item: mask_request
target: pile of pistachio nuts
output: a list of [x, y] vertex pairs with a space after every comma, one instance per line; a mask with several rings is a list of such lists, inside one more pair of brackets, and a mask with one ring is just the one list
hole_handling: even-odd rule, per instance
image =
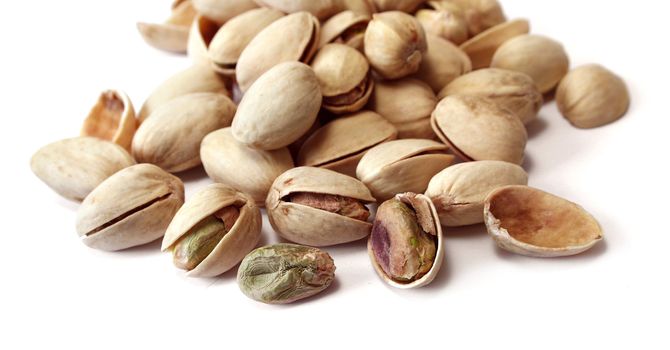
[[[586, 65], [571, 70], [567, 53], [558, 41], [531, 33], [528, 20], [507, 18], [497, 0], [176, 0], [171, 17], [161, 24], [140, 23], [137, 27], [146, 42], [165, 51], [187, 53], [194, 65], [159, 84], [136, 113], [128, 95], [118, 90], [103, 91], [82, 124], [81, 136], [57, 141], [38, 150], [31, 160], [32, 171], [59, 195], [80, 202], [75, 228], [83, 243], [94, 249], [117, 251], [162, 239], [162, 250], [172, 254], [174, 265], [194, 277], [214, 277], [238, 266], [238, 285], [246, 296], [265, 303], [289, 303], [322, 292], [334, 281], [335, 263], [324, 247], [366, 239], [371, 266], [385, 283], [398, 288], [421, 287], [433, 281], [444, 261], [444, 242], [451, 227], [484, 223], [490, 236], [501, 249], [533, 257], [560, 257], [584, 252], [604, 238], [598, 222], [579, 205], [527, 185], [529, 176], [522, 167], [527, 139], [526, 125], [532, 125], [545, 101], [554, 97], [564, 118], [577, 128], [596, 128], [624, 116], [630, 101], [624, 81], [600, 65]], [[213, 183], [187, 199], [179, 174], [202, 165]], [[287, 243], [259, 247], [263, 207], [275, 232]]]

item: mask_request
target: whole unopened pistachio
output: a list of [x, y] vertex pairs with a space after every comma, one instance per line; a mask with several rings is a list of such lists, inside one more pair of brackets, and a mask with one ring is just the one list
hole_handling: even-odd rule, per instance
[[155, 48], [171, 52], [182, 53], [186, 52], [187, 44], [189, 33], [189, 28], [196, 15], [196, 12], [191, 1], [188, 0], [184, 1], [178, 1], [174, 3], [171, 16], [165, 23], [159, 24], [139, 22], [137, 25], [138, 30], [146, 42]]
[[381, 204], [377, 210], [372, 233], [368, 241], [368, 252], [374, 268], [383, 280], [394, 287], [406, 289], [424, 286], [432, 281], [436, 276], [442, 264], [444, 253], [442, 241], [442, 229], [434, 207], [430, 200], [425, 195], [410, 193], [403, 193]]
[[448, 167], [434, 176], [428, 185], [425, 195], [431, 199], [435, 206], [443, 226], [461, 226], [475, 224], [483, 222], [482, 212], [486, 196], [494, 189], [509, 185], [526, 185], [528, 181], [528, 174], [518, 165], [501, 161], [486, 160], [462, 163]]
[[364, 204], [376, 202], [370, 192], [363, 183], [352, 177], [325, 169], [309, 167], [297, 167], [289, 170], [275, 179], [266, 201], [266, 206], [268, 217], [272, 226], [279, 235], [293, 242], [314, 246], [327, 246], [345, 243], [361, 239], [368, 235], [372, 226], [367, 220], [369, 216], [369, 211]]
[[466, 161], [478, 160], [500, 160], [517, 164], [521, 164], [524, 158], [524, 152], [527, 139], [527, 134], [524, 125], [516, 115], [488, 98], [474, 95], [455, 95], [447, 97], [440, 101], [432, 115], [431, 123], [435, 132], [442, 141], [450, 145], [453, 151]]
[[376, 8], [379, 12], [394, 11], [400, 11], [408, 13], [412, 13], [422, 4], [427, 0], [372, 0]]
[[543, 102], [543, 97], [532, 78], [524, 73], [501, 69], [493, 68], [488, 68], [475, 71], [464, 75], [454, 80], [446, 86], [438, 95], [438, 100], [450, 95], [462, 94], [477, 95], [490, 98], [503, 107], [515, 113], [525, 125], [535, 120]]
[[162, 244], [162, 251], [172, 250], [173, 262], [176, 267], [188, 271], [187, 276], [196, 277], [212, 277], [228, 271], [242, 260], [244, 256], [256, 246], [261, 236], [261, 213], [251, 197], [228, 186], [221, 184], [211, 184], [197, 193], [182, 206], [176, 214], [167, 229]]
[[174, 215], [184, 202], [184, 186], [180, 179], [151, 164], [138, 164], [123, 169], [108, 178], [92, 191], [84, 200], [77, 214], [76, 229], [84, 244], [92, 248], [110, 251], [120, 250], [154, 241], [163, 235]]
[[530, 26], [527, 20], [519, 19], [499, 24], [482, 32], [463, 43], [460, 47], [471, 59], [473, 69], [479, 69], [489, 67], [493, 57], [499, 47], [507, 41], [515, 37], [526, 34], [530, 31]]
[[127, 150], [130, 150], [133, 137], [137, 128], [137, 122], [134, 108], [130, 99], [124, 92], [117, 90], [108, 90], [101, 93], [96, 103], [92, 108], [84, 122], [81, 132], [81, 136], [90, 136], [113, 142], [121, 146]]
[[190, 30], [187, 48], [188, 57], [197, 65], [211, 66], [212, 62], [208, 53], [210, 44], [213, 38], [220, 28], [220, 25], [214, 21], [202, 15], [198, 15], [195, 19]]
[[371, 18], [370, 15], [358, 13], [351, 11], [344, 11], [332, 17], [322, 25], [319, 45], [319, 49], [329, 43], [341, 43], [352, 47], [363, 52], [364, 42], [364, 37], [367, 26]]
[[567, 54], [561, 44], [549, 38], [538, 35], [521, 35], [506, 42], [499, 47], [492, 59], [491, 63], [491, 67], [518, 71], [526, 74], [534, 80], [541, 93], [546, 93], [552, 90], [568, 72], [569, 66], [569, 59]]
[[35, 153], [31, 159], [30, 166], [35, 175], [57, 193], [66, 198], [78, 201], [82, 200], [95, 188], [106, 179], [121, 169], [134, 165], [135, 161], [125, 149], [114, 143], [91, 137], [77, 137], [52, 143], [43, 147]]
[[322, 96], [318, 80], [313, 70], [307, 65], [297, 62], [284, 62], [272, 68], [258, 79], [241, 100], [232, 125], [233, 136], [240, 142], [252, 147], [264, 150], [275, 150], [289, 145], [308, 131], [315, 121], [322, 103]]
[[449, 3], [454, 4], [462, 8], [466, 20], [468, 24], [468, 28], [471, 36], [474, 36], [486, 30], [502, 23], [506, 21], [506, 17], [498, 0], [442, 0], [441, 3]]
[[558, 108], [566, 119], [573, 125], [580, 128], [592, 128], [604, 125], [619, 119], [626, 113], [630, 103], [630, 97], [625, 83], [621, 78], [602, 66], [594, 64], [590, 64], [576, 68], [566, 75], [558, 86], [556, 97]]
[[157, 165], [169, 172], [175, 173], [192, 168], [200, 164], [200, 145], [204, 137], [212, 131], [225, 127], [230, 126], [236, 109], [235, 105], [226, 95], [215, 93], [195, 93], [177, 97], [156, 110], [150, 116], [139, 128], [133, 141], [133, 155], [139, 162], [150, 163]]
[[460, 44], [464, 42], [468, 39], [468, 26], [464, 16], [463, 12], [459, 6], [450, 3], [446, 3], [440, 7], [435, 9], [423, 9], [416, 12], [416, 17], [422, 25], [427, 34], [435, 35], [456, 44]]
[[364, 45], [365, 54], [375, 71], [385, 79], [398, 79], [417, 72], [427, 48], [425, 33], [420, 23], [411, 15], [399, 11], [374, 14], [365, 32]]
[[194, 6], [198, 13], [220, 24], [220, 25], [235, 17], [248, 11], [258, 7], [258, 5], [252, 0], [192, 0]]
[[456, 78], [472, 70], [472, 64], [469, 57], [459, 48], [450, 42], [441, 38], [431, 34], [427, 34], [428, 51], [424, 56], [420, 67], [415, 77], [425, 82], [437, 93]]
[[278, 244], [259, 248], [246, 255], [238, 270], [237, 280], [241, 291], [251, 299], [268, 304], [286, 304], [315, 295], [329, 287], [334, 278], [335, 266], [333, 260], [327, 252], [316, 248], [290, 244]]
[[488, 195], [484, 209], [484, 216], [488, 232], [496, 242], [499, 247], [513, 253], [534, 257], [556, 257], [574, 255], [586, 251], [603, 239], [602, 229], [596, 220], [580, 206], [557, 196], [526, 186], [506, 186], [493, 191]]
[[454, 156], [446, 154], [447, 146], [439, 142], [422, 139], [406, 139], [391, 141], [375, 146], [364, 155], [357, 167], [356, 175], [371, 191], [373, 195], [379, 202], [392, 198], [396, 193], [411, 192], [420, 193], [425, 191], [431, 178], [436, 174], [452, 164], [454, 160]]

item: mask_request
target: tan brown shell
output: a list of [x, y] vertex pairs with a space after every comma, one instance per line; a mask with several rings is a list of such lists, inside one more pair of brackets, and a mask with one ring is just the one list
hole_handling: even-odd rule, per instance
[[186, 52], [189, 33], [189, 28], [195, 17], [196, 13], [190, 0], [174, 2], [171, 17], [164, 23], [158, 24], [141, 22], [137, 23], [137, 27], [144, 40], [150, 45], [158, 49], [171, 52], [180, 53]]
[[254, 0], [260, 5], [276, 9], [286, 13], [308, 12], [316, 17], [320, 20], [325, 20], [341, 10], [340, 0]]
[[220, 25], [214, 21], [199, 14], [195, 19], [190, 29], [187, 48], [188, 57], [197, 65], [211, 66], [211, 59], [208, 53], [210, 44], [216, 33], [219, 31]]
[[427, 0], [372, 0], [372, 2], [376, 8], [379, 12], [394, 11], [400, 11], [408, 13], [414, 13], [417, 8]]
[[526, 34], [530, 31], [530, 26], [528, 20], [518, 19], [497, 25], [486, 30], [477, 35], [460, 45], [460, 47], [471, 59], [473, 69], [479, 69], [489, 67], [494, 54], [499, 47], [507, 41], [515, 37]]
[[83, 124], [81, 132], [81, 136], [90, 136], [113, 142], [130, 151], [132, 140], [138, 125], [133, 105], [129, 97], [123, 92], [119, 90], [108, 90], [101, 93], [96, 103], [92, 108]]
[[451, 8], [431, 9], [423, 9], [416, 12], [416, 17], [422, 25], [427, 34], [435, 35], [458, 45], [466, 41], [469, 37], [467, 23], [461, 10], [458, 6], [452, 4]]
[[194, 6], [198, 13], [220, 24], [220, 25], [235, 17], [248, 11], [258, 7], [258, 5], [252, 0], [192, 0]]
[[505, 22], [506, 20], [503, 10], [498, 0], [445, 0], [441, 1], [431, 1], [431, 3], [441, 3], [454, 4], [462, 8], [466, 20], [468, 24], [468, 29], [471, 36], [474, 36], [490, 28]]
[[375, 6], [371, 0], [341, 0], [341, 6], [343, 12], [347, 11], [351, 11], [355, 13], [362, 14], [370, 17], [373, 13], [377, 12]]
[[322, 26], [319, 44], [319, 49], [329, 43], [340, 43], [348, 45], [360, 51], [363, 51], [364, 43], [364, 34], [368, 24], [371, 19], [370, 15], [358, 13], [351, 11], [344, 11], [328, 19]]
[[459, 48], [450, 42], [431, 34], [427, 34], [427, 40], [428, 48], [427, 52], [424, 56], [419, 70], [414, 77], [418, 78], [426, 83], [437, 93], [452, 81], [458, 77], [471, 71], [472, 69], [472, 64], [469, 57]]

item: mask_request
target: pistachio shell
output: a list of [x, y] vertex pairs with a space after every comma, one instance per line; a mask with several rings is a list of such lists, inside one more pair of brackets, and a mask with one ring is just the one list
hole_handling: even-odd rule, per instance
[[329, 43], [342, 43], [350, 46], [360, 51], [363, 51], [364, 43], [364, 34], [368, 24], [371, 19], [370, 15], [358, 13], [351, 11], [344, 11], [332, 17], [322, 25], [319, 45], [319, 49]]
[[506, 186], [493, 191], [488, 195], [484, 209], [485, 222], [489, 233], [496, 242], [499, 247], [513, 253], [534, 257], [556, 257], [574, 255], [586, 251], [603, 239], [602, 229], [596, 220], [579, 205], [540, 190], [524, 186]]
[[223, 184], [211, 184], [197, 193], [184, 204], [176, 214], [168, 227], [163, 240], [161, 250], [165, 251], [170, 249], [196, 225], [209, 217], [221, 209], [232, 205], [239, 209], [240, 214], [232, 227], [223, 237], [209, 255], [193, 269], [187, 272], [188, 277], [213, 277], [228, 271], [241, 261], [247, 253], [254, 249], [260, 240], [262, 223], [260, 210], [255, 204], [253, 199], [248, 195]]
[[96, 103], [92, 108], [84, 122], [81, 132], [81, 136], [90, 136], [114, 142], [129, 151], [137, 126], [137, 122], [133, 105], [129, 98], [124, 92], [117, 90], [108, 90], [101, 93]]
[[472, 64], [469, 57], [460, 49], [450, 42], [431, 34], [427, 34], [428, 51], [424, 56], [420, 68], [415, 77], [425, 82], [437, 93], [448, 84], [456, 78], [472, 70]]
[[208, 52], [211, 41], [220, 28], [219, 24], [208, 18], [201, 15], [198, 15], [195, 19], [190, 29], [187, 48], [188, 57], [192, 60], [194, 64], [199, 65], [210, 66], [212, 62]]
[[[376, 12], [375, 6], [371, 0], [341, 0], [341, 4], [343, 12], [347, 11], [351, 11], [355, 13], [364, 15], [369, 16]], [[332, 16], [334, 17], [338, 15]]]
[[536, 35], [521, 35], [506, 42], [499, 47], [492, 59], [491, 63], [491, 67], [518, 71], [526, 74], [534, 80], [538, 88], [541, 93], [547, 93], [556, 87], [560, 81], [567, 73], [569, 69], [569, 59], [566, 52], [561, 44], [547, 37]]
[[452, 3], [462, 8], [467, 22], [469, 31], [471, 36], [477, 35], [486, 30], [507, 21], [500, 4], [497, 0], [448, 0], [441, 2]]
[[88, 137], [78, 137], [55, 142], [43, 147], [32, 156], [30, 165], [34, 174], [58, 194], [66, 198], [79, 201], [83, 200], [90, 192], [106, 179], [121, 169], [134, 165], [135, 161], [126, 150], [116, 144], [96, 138]]
[[379, 202], [392, 198], [396, 193], [411, 192], [420, 193], [425, 191], [431, 178], [436, 174], [452, 164], [454, 160], [454, 156], [446, 154], [447, 147], [443, 144], [435, 141], [420, 139], [406, 139], [390, 141], [373, 147], [363, 157], [357, 166], [356, 175], [371, 191], [373, 195]]
[[398, 131], [398, 139], [426, 139], [430, 140], [437, 139], [437, 136], [433, 130], [431, 124], [430, 118], [425, 118], [419, 120], [401, 123], [394, 124], [394, 126]]
[[517, 19], [497, 25], [486, 30], [466, 41], [460, 47], [471, 59], [473, 69], [485, 68], [490, 66], [493, 56], [498, 48], [507, 41], [515, 37], [528, 33], [530, 29], [528, 21], [521, 19]]
[[341, 10], [339, 3], [339, 0], [255, 0], [259, 5], [277, 9], [285, 13], [308, 12], [323, 21]]
[[222, 94], [210, 93], [195, 93], [178, 97], [158, 108], [139, 128], [133, 141], [133, 155], [139, 162], [155, 164], [169, 172], [174, 173], [190, 169], [201, 164], [200, 155], [200, 145], [204, 137], [212, 131], [225, 127], [230, 126], [235, 112], [236, 106], [229, 98]]
[[379, 114], [368, 111], [363, 111], [345, 117], [339, 118], [327, 124], [316, 131], [303, 145], [298, 155], [297, 162], [299, 166], [314, 166], [333, 170], [351, 176], [355, 176], [356, 167], [359, 161], [370, 148], [376, 145], [396, 138], [397, 130]]
[[393, 81], [382, 81], [377, 83], [370, 104], [371, 109], [378, 113], [395, 125], [410, 122], [426, 119], [429, 119], [432, 112], [437, 104], [437, 100], [434, 93], [431, 88], [420, 80], [409, 78]]
[[494, 189], [509, 185], [526, 185], [528, 181], [528, 175], [520, 166], [506, 162], [486, 160], [461, 163], [449, 167], [440, 172], [431, 179], [425, 194], [433, 201], [443, 226], [461, 226], [482, 223], [484, 219], [482, 213], [486, 196]]
[[283, 148], [272, 151], [264, 151], [251, 148], [235, 140], [229, 127], [210, 133], [202, 142], [200, 153], [205, 170], [214, 181], [228, 185], [248, 194], [259, 206], [263, 206], [269, 190], [274, 180], [280, 175], [293, 167], [293, 161], [287, 148]]
[[518, 164], [522, 164], [527, 137], [526, 129], [518, 117], [511, 112], [501, 107], [493, 101], [485, 97], [469, 95], [456, 95], [447, 97], [440, 101], [432, 115], [431, 121], [434, 131], [442, 141], [450, 145], [454, 152], [465, 160], [500, 160]]
[[350, 242], [366, 237], [370, 232], [372, 225], [368, 222], [304, 205], [285, 201], [286, 197], [294, 193], [310, 193], [335, 195], [354, 199], [364, 203], [373, 203], [375, 200], [363, 183], [354, 178], [325, 169], [309, 167], [298, 167], [290, 170], [279, 176], [274, 182], [266, 200], [266, 208], [270, 222], [275, 230], [283, 237], [294, 242], [314, 246], [326, 246]]
[[192, 0], [194, 6], [198, 13], [220, 24], [222, 24], [235, 17], [248, 11], [258, 7], [258, 5], [252, 0]]
[[456, 44], [460, 44], [464, 42], [468, 39], [468, 32], [467, 23], [463, 17], [459, 7], [454, 6], [454, 8], [447, 10], [448, 9], [434, 10], [426, 9], [420, 10], [416, 13], [416, 17], [423, 27], [427, 34], [435, 35]]
[[400, 11], [408, 13], [412, 13], [422, 4], [427, 0], [372, 0], [376, 8], [379, 12], [392, 11]]
[[242, 99], [232, 125], [232, 131], [235, 138], [242, 143], [252, 147], [264, 150], [278, 149], [289, 145], [308, 131], [315, 121], [322, 102], [322, 97], [317, 79], [312, 69], [307, 65], [297, 62], [284, 62], [272, 68], [262, 76], [258, 80], [249, 90]]
[[111, 176], [94, 189], [84, 200], [77, 214], [76, 229], [84, 244], [96, 249], [111, 251], [120, 250], [154, 241], [163, 235], [172, 218], [184, 201], [184, 187], [180, 179], [151, 164], [137, 164], [124, 169]]
[[284, 17], [277, 20], [265, 28], [255, 36], [242, 52], [239, 58], [236, 72], [237, 82], [242, 92], [246, 92], [256, 80], [271, 68], [283, 62], [292, 61], [309, 62], [316, 51], [319, 39], [320, 25], [316, 17], [306, 12], [298, 12]]
[[145, 23], [141, 22], [136, 25], [144, 40], [150, 45], [158, 49], [171, 52], [182, 53], [186, 52], [189, 31], [189, 27], [195, 18], [196, 13], [191, 1], [180, 1], [174, 3], [171, 17], [165, 23], [161, 24]]

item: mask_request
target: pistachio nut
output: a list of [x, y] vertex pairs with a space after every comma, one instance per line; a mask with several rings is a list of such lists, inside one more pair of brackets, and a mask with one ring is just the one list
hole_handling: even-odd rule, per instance
[[127, 150], [130, 150], [132, 140], [137, 128], [137, 122], [133, 105], [130, 99], [124, 92], [117, 90], [108, 90], [101, 93], [96, 103], [92, 108], [83, 124], [81, 132], [81, 136], [90, 136], [113, 142], [121, 146]]
[[444, 0], [439, 2], [447, 4], [449, 3], [454, 4], [462, 8], [466, 20], [468, 24], [468, 29], [471, 36], [477, 35], [488, 29], [498, 25], [506, 21], [506, 18], [500, 4], [497, 0]]
[[443, 226], [464, 226], [483, 222], [482, 212], [486, 196], [494, 189], [509, 185], [526, 185], [528, 181], [528, 175], [519, 165], [501, 161], [485, 160], [462, 163], [448, 167], [434, 176], [429, 183], [425, 195], [431, 199], [435, 206]]
[[516, 164], [521, 164], [524, 158], [524, 152], [527, 139], [527, 134], [524, 125], [516, 115], [488, 98], [474, 95], [454, 95], [447, 97], [440, 101], [432, 115], [431, 123], [435, 132], [442, 141], [451, 146], [453, 151], [466, 161], [479, 160], [501, 160]]
[[413, 13], [427, 0], [371, 0], [379, 12], [394, 11], [400, 11], [408, 13]]
[[374, 199], [364, 184], [355, 178], [325, 169], [309, 167], [297, 167], [289, 170], [275, 179], [266, 201], [266, 208], [269, 220], [275, 231], [284, 238], [293, 242], [313, 246], [327, 246], [351, 242], [366, 237], [370, 232], [372, 225], [367, 222], [370, 213], [364, 204], [375, 203]]
[[141, 22], [137, 23], [137, 27], [143, 39], [150, 45], [158, 49], [171, 52], [182, 53], [186, 52], [189, 33], [189, 28], [195, 17], [196, 13], [190, 0], [178, 1], [173, 4], [172, 14], [165, 23], [158, 24]]
[[335, 114], [341, 114], [358, 111], [367, 103], [374, 88], [374, 82], [370, 76], [370, 66], [364, 55], [352, 47], [342, 44], [328, 44], [319, 50], [311, 65], [319, 82], [323, 98], [323, 108]]
[[397, 131], [394, 126], [378, 114], [370, 111], [362, 111], [351, 115], [336, 119], [320, 128], [305, 141], [298, 154], [297, 164], [301, 166], [308, 166], [319, 167], [336, 171], [351, 176], [355, 176], [356, 166], [365, 153], [373, 146], [397, 138]]
[[353, 11], [354, 13], [361, 14], [368, 16], [371, 16], [373, 13], [377, 12], [373, 0], [340, 0], [342, 12], [349, 11]]
[[274, 180], [280, 175], [294, 166], [291, 156], [287, 148], [283, 148], [272, 151], [265, 151], [251, 148], [237, 141], [233, 136], [230, 128], [225, 128], [211, 133], [203, 139], [200, 149], [200, 154], [206, 173], [216, 182], [226, 184], [247, 194], [253, 199], [258, 206], [263, 206], [269, 190]]
[[229, 270], [237, 264], [258, 244], [261, 234], [261, 216], [260, 209], [254, 204], [254, 200], [248, 195], [223, 184], [211, 184], [198, 192], [183, 205], [175, 215], [167, 229], [162, 242], [161, 251], [171, 250], [175, 266], [186, 271], [188, 277], [213, 277], [221, 274]]
[[55, 142], [43, 147], [32, 156], [30, 164], [33, 173], [59, 195], [72, 200], [81, 201], [94, 189], [106, 179], [121, 169], [134, 165], [135, 161], [125, 149], [114, 143], [91, 137], [78, 137]]
[[460, 44], [464, 42], [469, 38], [468, 31], [468, 25], [464, 17], [463, 12], [459, 6], [445, 2], [443, 6], [437, 9], [422, 9], [416, 12], [416, 17], [423, 27], [426, 33], [437, 36], [456, 44]]
[[284, 16], [283, 13], [277, 10], [266, 8], [257, 8], [244, 13], [232, 19], [224, 24], [218, 31], [211, 41], [209, 47], [208, 55], [213, 64], [214, 69], [223, 74], [227, 75], [234, 76], [238, 60], [243, 50], [255, 36], [274, 21]]
[[180, 179], [151, 164], [138, 164], [123, 169], [108, 178], [92, 191], [84, 200], [77, 214], [76, 229], [84, 244], [92, 248], [109, 251], [120, 250], [148, 243], [162, 237], [171, 220], [184, 201], [184, 186]]
[[273, 67], [283, 62], [292, 61], [309, 62], [317, 50], [320, 32], [320, 25], [317, 18], [306, 12], [298, 12], [278, 19], [258, 33], [244, 49], [239, 57], [236, 72], [237, 81], [241, 91], [246, 92], [257, 79]]
[[255, 0], [259, 5], [276, 9], [289, 14], [300, 12], [308, 12], [320, 20], [324, 20], [341, 11], [340, 0]]
[[466, 74], [454, 80], [446, 86], [438, 95], [438, 100], [450, 95], [463, 94], [478, 95], [490, 98], [503, 107], [515, 113], [525, 125], [535, 120], [543, 102], [543, 97], [532, 78], [524, 73], [501, 69], [493, 68], [486, 68]]
[[194, 6], [198, 13], [216, 22], [221, 25], [233, 18], [248, 11], [258, 7], [258, 5], [252, 0], [192, 0]]
[[313, 70], [307, 65], [297, 62], [284, 62], [272, 68], [260, 77], [244, 96], [241, 101], [232, 124], [232, 134], [240, 142], [252, 147], [264, 150], [272, 150], [281, 148], [289, 145], [305, 134], [314, 123], [321, 107], [322, 99], [318, 80]]
[[487, 230], [499, 247], [513, 253], [534, 257], [556, 257], [574, 255], [586, 251], [603, 239], [602, 229], [596, 220], [580, 206], [564, 199], [537, 189], [525, 186], [506, 186], [491, 192], [487, 197], [484, 209], [484, 216]]
[[329, 254], [321, 249], [291, 244], [277, 244], [259, 248], [246, 255], [238, 270], [237, 281], [242, 292], [251, 299], [268, 304], [286, 304], [315, 295], [328, 288], [334, 279], [335, 265]]
[[209, 67], [200, 65], [195, 65], [174, 75], [166, 80], [154, 90], [144, 103], [139, 113], [138, 120], [142, 122], [157, 108], [176, 97], [190, 93], [201, 92], [209, 92], [225, 94], [230, 97], [230, 93], [226, 85], [226, 80]]
[[499, 47], [492, 59], [491, 63], [491, 67], [518, 71], [526, 74], [534, 80], [541, 93], [546, 93], [554, 89], [560, 81], [567, 73], [569, 69], [569, 59], [567, 54], [561, 44], [549, 38], [538, 35], [521, 35], [506, 42]]
[[377, 210], [371, 234], [367, 246], [369, 255], [374, 268], [383, 281], [396, 288], [408, 289], [424, 286], [433, 281], [441, 267], [444, 257], [444, 250], [441, 225], [434, 207], [430, 200], [424, 195], [411, 193], [403, 193], [381, 204]]
[[210, 44], [213, 38], [220, 28], [219, 24], [208, 18], [201, 15], [198, 15], [195, 19], [190, 29], [187, 48], [187, 54], [193, 63], [197, 65], [211, 66], [212, 62], [208, 53]]
[[310, 128], [306, 133], [287, 147], [289, 150], [293, 159], [296, 161], [300, 150], [302, 146], [309, 138], [313, 134], [324, 125], [320, 120], [325, 120], [325, 117], [321, 114]]
[[332, 17], [322, 25], [319, 45], [319, 49], [329, 43], [339, 43], [348, 45], [362, 52], [364, 45], [364, 37], [367, 26], [371, 18], [370, 15], [358, 13], [353, 11], [344, 11]]
[[133, 155], [138, 162], [155, 164], [169, 172], [174, 173], [190, 169], [201, 164], [200, 153], [200, 145], [205, 136], [215, 130], [230, 126], [236, 109], [235, 103], [223, 94], [211, 93], [195, 93], [177, 97], [154, 111], [138, 130], [133, 141]]
[[558, 86], [556, 97], [558, 107], [564, 117], [573, 125], [579, 128], [594, 128], [610, 123], [622, 117], [628, 109], [630, 102], [630, 97], [625, 82], [611, 71], [600, 65], [591, 64], [576, 68], [567, 74]]
[[430, 87], [420, 80], [409, 78], [405, 78], [395, 81], [381, 81], [377, 83], [370, 102], [370, 108], [381, 115], [394, 125], [398, 131], [398, 138], [404, 139], [409, 138], [422, 138], [431, 139], [435, 137], [430, 124], [430, 116], [437, 104], [437, 100], [434, 93]]
[[518, 19], [496, 25], [486, 30], [471, 38], [459, 46], [470, 58], [474, 70], [489, 67], [496, 51], [502, 44], [515, 37], [526, 34], [530, 31], [530, 26], [528, 20]]
[[398, 79], [412, 74], [418, 71], [427, 48], [425, 33], [420, 23], [412, 16], [403, 12], [393, 11], [374, 14], [366, 30], [364, 40], [364, 50], [366, 56], [377, 73], [385, 79]]
[[366, 153], [357, 166], [356, 175], [370, 190], [375, 198], [379, 201], [387, 200], [399, 193], [410, 192], [421, 193], [425, 191], [431, 178], [436, 174], [452, 164], [454, 160], [454, 156], [446, 154], [447, 146], [435, 141], [423, 139], [406, 139], [391, 141], [375, 146]]
[[431, 34], [427, 34], [428, 51], [424, 56], [420, 67], [415, 77], [425, 82], [437, 93], [456, 78], [472, 70], [472, 64], [469, 57], [459, 48], [450, 42]]

